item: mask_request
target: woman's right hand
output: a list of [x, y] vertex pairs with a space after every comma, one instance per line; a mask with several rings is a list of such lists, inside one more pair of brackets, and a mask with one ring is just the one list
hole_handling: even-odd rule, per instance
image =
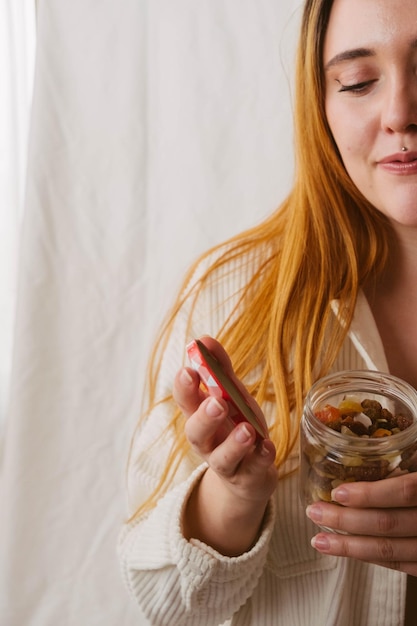
[[[201, 390], [199, 375], [190, 368], [183, 368], [178, 374], [174, 383], [174, 398], [186, 418], [185, 427], [186, 435], [194, 451], [208, 463], [208, 469], [191, 495], [187, 505], [183, 521], [184, 536], [199, 539], [227, 556], [236, 556], [250, 549], [259, 535], [267, 504], [276, 487], [277, 481], [277, 471], [274, 464], [275, 448], [271, 440], [257, 441], [255, 431], [251, 424], [243, 421], [231, 430], [227, 402], [222, 399], [210, 397]], [[235, 376], [228, 355], [217, 341], [209, 337], [203, 337], [202, 341], [222, 364], [260, 419], [264, 420], [261, 410], [240, 381]]]

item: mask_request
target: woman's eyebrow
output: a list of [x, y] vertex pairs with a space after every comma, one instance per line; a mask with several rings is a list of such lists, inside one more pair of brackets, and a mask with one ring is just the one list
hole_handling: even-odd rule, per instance
[[[375, 50], [371, 48], [357, 48], [344, 51], [337, 54], [324, 65], [325, 72], [332, 67], [346, 61], [353, 60], [359, 58], [365, 58], [375, 56], [376, 54]], [[409, 48], [413, 49], [417, 49], [417, 37], [410, 42]]]
[[337, 54], [325, 64], [325, 71], [338, 64], [346, 61], [353, 60], [359, 58], [363, 58], [375, 56], [376, 52], [372, 49], [364, 48], [358, 48], [354, 49], [350, 49]]

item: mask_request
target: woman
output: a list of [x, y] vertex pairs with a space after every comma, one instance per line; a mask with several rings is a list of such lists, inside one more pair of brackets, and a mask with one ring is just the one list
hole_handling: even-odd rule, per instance
[[[405, 591], [417, 578], [417, 475], [411, 474], [373, 483], [352, 483], [333, 490], [333, 503], [316, 503], [304, 512], [297, 498], [297, 436], [304, 398], [313, 381], [332, 370], [369, 368], [389, 371], [417, 387], [417, 326], [415, 322], [417, 296], [417, 4], [411, 0], [305, 0], [296, 73], [296, 179], [290, 196], [270, 219], [206, 255], [191, 273], [162, 335], [151, 369], [149, 411], [140, 423], [132, 449], [129, 473], [132, 517], [121, 536], [120, 555], [126, 583], [151, 625], [215, 626], [222, 623], [284, 626], [319, 625], [391, 626], [409, 623], [411, 593]], [[205, 397], [194, 370], [182, 366], [185, 346], [192, 337], [210, 333], [203, 340], [232, 371], [222, 344], [231, 358], [237, 378], [243, 381], [265, 416], [271, 437], [256, 445], [254, 429], [245, 423], [228, 432], [226, 403]], [[318, 533], [315, 522], [343, 533]]]

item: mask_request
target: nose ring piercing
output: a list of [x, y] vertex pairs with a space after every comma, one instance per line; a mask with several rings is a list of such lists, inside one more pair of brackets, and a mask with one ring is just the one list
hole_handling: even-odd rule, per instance
[[408, 148], [405, 146], [404, 145], [401, 149], [402, 152], [404, 152], [408, 151]]

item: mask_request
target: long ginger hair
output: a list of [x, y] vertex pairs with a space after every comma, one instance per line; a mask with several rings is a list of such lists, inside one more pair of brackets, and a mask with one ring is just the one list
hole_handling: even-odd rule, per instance
[[[243, 379], [256, 370], [260, 374], [248, 387], [260, 405], [271, 399], [276, 407], [274, 422], [270, 425], [270, 435], [277, 449], [276, 462], [279, 467], [287, 457], [295, 444], [305, 395], [314, 380], [328, 372], [339, 352], [352, 319], [359, 288], [377, 275], [386, 263], [390, 230], [387, 219], [363, 198], [347, 174], [331, 134], [325, 115], [325, 90], [323, 66], [323, 44], [333, 0], [306, 0], [302, 18], [296, 63], [295, 90], [295, 143], [296, 173], [292, 191], [275, 213], [258, 225], [234, 237], [217, 249], [216, 260], [190, 289], [190, 279], [201, 260], [212, 254], [212, 249], [200, 258], [185, 277], [184, 286], [162, 330], [150, 363], [148, 385], [150, 410], [159, 402], [169, 402], [172, 398], [159, 399], [154, 396], [160, 361], [176, 315], [187, 299], [197, 299], [218, 269], [247, 258], [248, 251], [265, 250], [270, 251], [244, 288], [237, 313], [231, 321], [226, 321], [217, 337], [228, 351], [237, 375]], [[170, 426], [175, 432], [175, 443], [156, 491], [140, 510], [152, 506], [169, 485], [179, 464], [189, 450], [178, 411], [173, 414]], [[339, 320], [332, 312], [330, 304], [333, 299], [339, 299]]]

